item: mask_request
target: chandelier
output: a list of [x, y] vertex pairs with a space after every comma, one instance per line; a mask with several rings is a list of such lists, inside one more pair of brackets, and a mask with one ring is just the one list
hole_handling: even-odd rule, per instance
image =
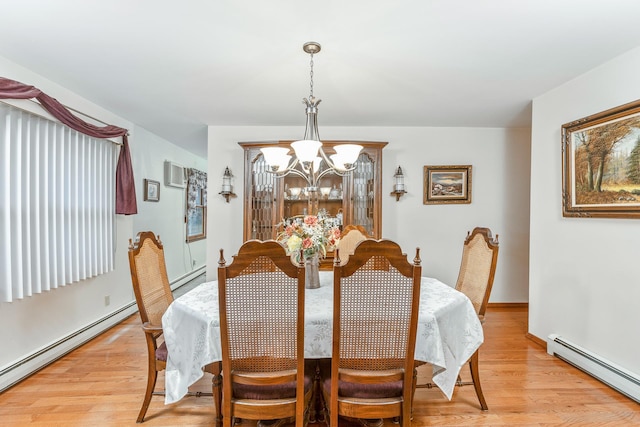
[[308, 42], [303, 45], [303, 50], [310, 55], [310, 93], [309, 98], [303, 98], [303, 102], [306, 106], [306, 127], [303, 139], [290, 144], [294, 152], [293, 156], [289, 154], [290, 149], [283, 147], [266, 147], [261, 149], [267, 166], [267, 171], [279, 178], [292, 174], [303, 178], [307, 184], [306, 191], [317, 199], [318, 184], [321, 178], [328, 174], [333, 174], [344, 176], [355, 170], [355, 163], [363, 147], [355, 144], [342, 144], [334, 146], [335, 154], [327, 155], [322, 147], [318, 131], [317, 118], [318, 106], [321, 101], [313, 96], [313, 56], [321, 50], [320, 44], [313, 42]]

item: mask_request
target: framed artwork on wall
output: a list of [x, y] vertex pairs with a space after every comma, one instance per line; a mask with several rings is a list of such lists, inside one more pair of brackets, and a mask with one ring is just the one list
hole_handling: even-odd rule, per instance
[[472, 165], [447, 165], [445, 166], [424, 166], [424, 204], [471, 204], [472, 176]]
[[159, 181], [144, 179], [144, 201], [158, 202], [160, 197], [160, 185]]
[[562, 125], [562, 189], [563, 217], [570, 217], [640, 218], [640, 100]]

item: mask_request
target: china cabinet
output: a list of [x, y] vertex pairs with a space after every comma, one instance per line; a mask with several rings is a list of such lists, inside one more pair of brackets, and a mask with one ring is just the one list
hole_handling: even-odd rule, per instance
[[[267, 146], [279, 145], [289, 148], [291, 141], [270, 141], [266, 142], [239, 142], [240, 146], [244, 149], [245, 170], [244, 177], [244, 240], [257, 239], [263, 240], [274, 239], [277, 234], [277, 226], [283, 219], [306, 214], [315, 214], [316, 206], [312, 201], [314, 194], [307, 190], [305, 180], [293, 174], [280, 178], [269, 172], [260, 149]], [[327, 174], [320, 180], [317, 192], [317, 209], [324, 209], [340, 226], [350, 224], [363, 226], [371, 238], [381, 238], [382, 151], [387, 142], [337, 141], [323, 141], [323, 150], [329, 155], [334, 153], [332, 147], [338, 144], [352, 143], [362, 145], [363, 149], [358, 158], [355, 170], [344, 177], [334, 174]]]

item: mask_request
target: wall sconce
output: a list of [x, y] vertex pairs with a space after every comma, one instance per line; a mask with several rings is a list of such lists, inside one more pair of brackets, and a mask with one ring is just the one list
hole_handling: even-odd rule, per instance
[[395, 180], [394, 189], [390, 194], [391, 196], [395, 196], [397, 201], [399, 201], [400, 197], [406, 193], [404, 183], [404, 178], [402, 170], [399, 165], [394, 176]]
[[218, 194], [221, 194], [225, 199], [228, 204], [229, 202], [229, 198], [237, 197], [235, 193], [233, 193], [233, 187], [232, 182], [233, 176], [228, 167], [226, 167], [223, 176], [222, 191]]

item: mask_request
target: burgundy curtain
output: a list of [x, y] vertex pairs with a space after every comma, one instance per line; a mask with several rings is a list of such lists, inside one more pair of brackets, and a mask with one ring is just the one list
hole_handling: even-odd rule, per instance
[[34, 87], [12, 80], [0, 77], [0, 99], [25, 99], [36, 98], [47, 111], [70, 128], [96, 138], [105, 138], [122, 137], [123, 144], [119, 155], [116, 172], [116, 214], [137, 214], [137, 205], [135, 189], [135, 182], [128, 144], [127, 129], [111, 125], [101, 127], [93, 125], [82, 120], [74, 115], [58, 101]]

